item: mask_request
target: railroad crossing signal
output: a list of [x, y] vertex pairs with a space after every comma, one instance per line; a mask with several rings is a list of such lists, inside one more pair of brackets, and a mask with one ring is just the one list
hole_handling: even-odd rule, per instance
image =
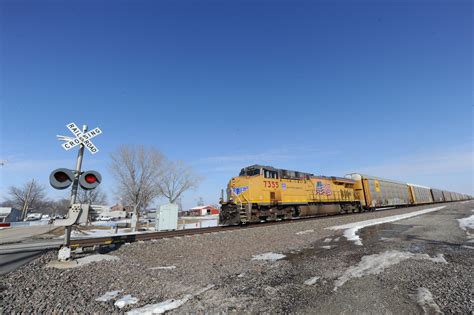
[[76, 162], [76, 169], [72, 170], [63, 168], [54, 170], [50, 176], [50, 182], [51, 186], [57, 189], [64, 189], [72, 185], [71, 194], [71, 205], [68, 214], [68, 218], [54, 223], [57, 225], [61, 225], [65, 227], [65, 246], [59, 251], [58, 260], [65, 260], [70, 258], [70, 244], [72, 225], [87, 221], [88, 207], [84, 209], [82, 204], [76, 204], [78, 187], [80, 186], [85, 190], [95, 189], [100, 183], [102, 179], [100, 173], [93, 171], [80, 172], [84, 153], [84, 148], [87, 148], [93, 155], [99, 151], [96, 146], [90, 140], [103, 132], [98, 127], [92, 130], [88, 131], [87, 125], [83, 125], [83, 129], [79, 129], [74, 123], [70, 123], [65, 126], [74, 134], [75, 138], [66, 136], [57, 136], [58, 140], [65, 141], [62, 146], [65, 150], [69, 150], [74, 147], [79, 146]]
[[64, 136], [57, 136], [59, 140], [66, 141], [61, 145], [65, 150], [69, 150], [74, 147], [78, 145], [83, 144], [93, 155], [99, 151], [97, 147], [92, 143], [91, 139], [102, 133], [101, 129], [97, 127], [90, 131], [83, 133], [80, 128], [75, 125], [75, 123], [70, 123], [65, 126], [75, 135], [75, 138]]
[[[68, 169], [64, 168], [60, 168], [53, 171], [50, 175], [50, 184], [53, 188], [61, 190], [68, 188], [75, 180], [75, 171]], [[78, 179], [79, 185], [85, 190], [91, 190], [96, 188], [100, 184], [102, 179], [100, 173], [96, 171], [90, 170], [88, 171], [82, 172]]]

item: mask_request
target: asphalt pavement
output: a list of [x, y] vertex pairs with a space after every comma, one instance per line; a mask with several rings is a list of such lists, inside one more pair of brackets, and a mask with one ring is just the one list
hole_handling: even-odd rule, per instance
[[13, 243], [0, 245], [0, 275], [4, 275], [33, 260], [50, 250], [59, 249], [64, 240], [32, 240], [24, 243]]
[[15, 227], [0, 229], [0, 245], [5, 244], [19, 242], [32, 239], [33, 238], [51, 231], [58, 228], [58, 227], [51, 224], [44, 224], [46, 225], [23, 226], [19, 227]]

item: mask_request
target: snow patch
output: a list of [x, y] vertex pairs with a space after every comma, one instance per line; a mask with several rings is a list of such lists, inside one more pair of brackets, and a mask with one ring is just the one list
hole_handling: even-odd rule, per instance
[[416, 295], [417, 303], [422, 307], [425, 314], [442, 314], [442, 313], [439, 307], [434, 301], [433, 297], [431, 293], [428, 289], [421, 287], [416, 290], [417, 291]]
[[162, 314], [167, 311], [172, 310], [178, 308], [184, 304], [188, 301], [194, 297], [189, 294], [180, 299], [171, 299], [155, 304], [150, 304], [140, 308], [134, 309], [128, 312], [127, 311], [127, 315], [143, 315]]
[[103, 295], [95, 299], [95, 301], [104, 302], [114, 299], [121, 291], [122, 290], [118, 290], [114, 291], [111, 291], [107, 292]]
[[194, 294], [187, 294], [181, 299], [171, 299], [155, 304], [150, 304], [140, 308], [130, 310], [126, 315], [143, 315], [162, 314], [170, 310], [178, 308], [196, 296], [201, 294], [209, 290], [215, 286], [211, 284], [204, 288], [199, 290]]
[[338, 242], [340, 239], [340, 237], [338, 237], [334, 239], [334, 242]]
[[312, 230], [307, 230], [301, 231], [296, 233], [296, 235], [302, 235], [312, 233], [315, 231], [311, 229]]
[[77, 259], [78, 260], [59, 261], [53, 260], [49, 262], [46, 266], [46, 267], [50, 267], [58, 269], [69, 269], [74, 268], [81, 267], [88, 264], [93, 262], [108, 261], [115, 261], [119, 260], [119, 258], [115, 256], [108, 255], [102, 254], [95, 254], [97, 255], [92, 255]]
[[310, 286], [315, 284], [320, 278], [321, 277], [316, 277], [318, 276], [311, 278], [305, 281], [304, 284]]
[[174, 266], [161, 266], [149, 268], [151, 270], [171, 270], [176, 268], [176, 266], [172, 265]]
[[285, 255], [276, 253], [269, 252], [267, 253], [260, 254], [258, 255], [254, 255], [252, 256], [252, 260], [261, 260], [270, 261], [274, 261], [282, 259], [286, 257]]
[[[471, 215], [471, 216], [460, 219], [457, 219], [459, 224], [459, 227], [466, 232], [467, 238], [470, 240], [467, 242], [472, 242], [472, 239], [474, 239], [474, 234], [470, 232], [472, 231], [470, 230], [474, 230], [474, 215]], [[472, 210], [470, 211], [474, 212], [474, 210]]]
[[439, 254], [433, 258], [426, 254], [416, 254], [409, 252], [403, 252], [392, 250], [393, 251], [388, 251], [378, 254], [363, 256], [361, 260], [358, 264], [347, 269], [344, 274], [335, 281], [334, 291], [335, 291], [346, 282], [353, 278], [360, 278], [367, 275], [378, 274], [384, 271], [384, 269], [397, 264], [408, 259], [425, 260], [429, 260], [436, 263], [447, 263], [442, 254]]
[[460, 228], [465, 231], [466, 231], [469, 229], [474, 229], [474, 215], [472, 215], [470, 216], [465, 218], [459, 219], [457, 219], [459, 223]]
[[70, 259], [71, 255], [71, 251], [70, 247], [64, 246], [59, 250], [58, 255], [58, 260], [61, 261], [66, 261]]
[[108, 261], [118, 261], [119, 259], [118, 257], [109, 255], [101, 254], [95, 254], [97, 255], [92, 255], [77, 259], [78, 265], [85, 265], [93, 262]]
[[333, 241], [332, 240], [332, 238], [326, 238], [326, 240], [325, 238], [323, 242], [326, 243]]
[[329, 245], [324, 245], [326, 246], [322, 246], [320, 247], [326, 249], [330, 249], [333, 247]]
[[119, 308], [122, 308], [128, 305], [132, 304], [136, 304], [139, 300], [139, 299], [130, 295], [125, 295], [114, 303], [115, 306]]
[[362, 245], [360, 237], [355, 233], [360, 229], [370, 226], [386, 223], [397, 221], [424, 214], [439, 210], [444, 208], [447, 206], [439, 206], [441, 207], [430, 208], [422, 210], [404, 214], [375, 219], [357, 222], [341, 225], [330, 227], [326, 229], [335, 230], [344, 230], [344, 236], [347, 240], [352, 241], [357, 245]]

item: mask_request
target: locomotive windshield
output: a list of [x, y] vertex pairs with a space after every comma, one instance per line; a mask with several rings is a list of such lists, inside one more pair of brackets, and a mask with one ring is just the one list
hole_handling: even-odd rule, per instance
[[240, 173], [239, 176], [253, 176], [260, 175], [260, 168], [243, 168]]
[[309, 179], [314, 174], [306, 173], [302, 172], [279, 169], [270, 166], [256, 165], [252, 165], [241, 169], [239, 176], [257, 176], [262, 174], [266, 178], [270, 178], [277, 179], [281, 178], [286, 179]]

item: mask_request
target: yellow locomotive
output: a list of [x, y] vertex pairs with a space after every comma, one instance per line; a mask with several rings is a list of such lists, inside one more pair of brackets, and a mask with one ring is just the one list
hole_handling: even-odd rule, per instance
[[221, 198], [220, 224], [225, 225], [264, 221], [270, 221], [327, 214], [358, 212], [385, 207], [395, 207], [472, 199], [472, 196], [411, 184], [356, 173], [348, 174], [345, 178], [339, 177], [313, 176], [313, 174], [274, 168], [270, 166], [252, 165], [241, 170], [240, 174], [229, 181], [227, 188], [227, 199]]
[[227, 200], [222, 196], [221, 201], [220, 224], [228, 225], [251, 222], [268, 221], [324, 214], [355, 212], [361, 211], [361, 203], [355, 198], [354, 191], [355, 180], [338, 177], [313, 176], [313, 174], [274, 168], [269, 166], [253, 165], [242, 169], [238, 177], [233, 177], [229, 182], [227, 188]]

